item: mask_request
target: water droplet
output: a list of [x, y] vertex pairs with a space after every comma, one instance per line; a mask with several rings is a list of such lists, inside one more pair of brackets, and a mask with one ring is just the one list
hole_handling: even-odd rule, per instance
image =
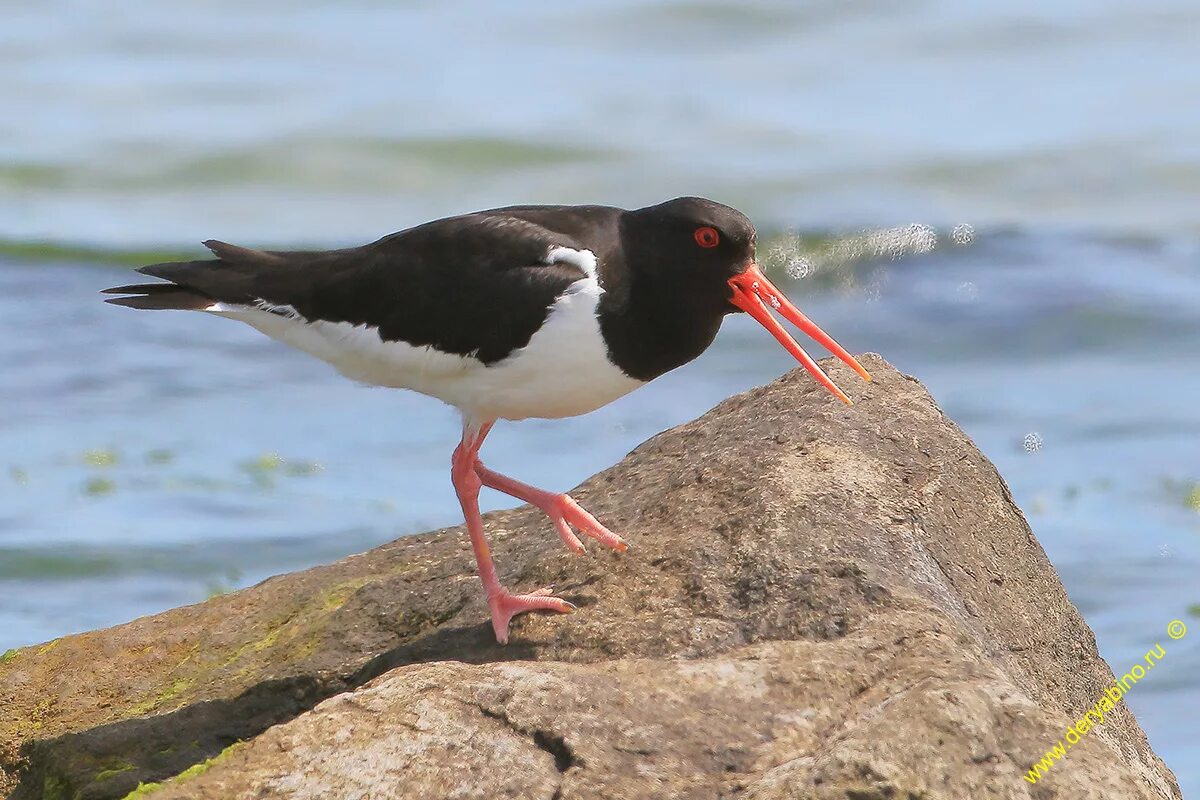
[[1023, 444], [1024, 451], [1031, 453], [1039, 451], [1043, 445], [1043, 438], [1036, 432], [1030, 432], [1024, 437]]
[[885, 256], [894, 260], [910, 254], [920, 254], [932, 251], [937, 246], [937, 235], [933, 228], [923, 224], [915, 223], [910, 225], [884, 229], [868, 233], [865, 237], [867, 249], [877, 256]]
[[951, 237], [954, 242], [959, 245], [967, 245], [972, 243], [975, 235], [974, 229], [970, 224], [965, 223], [955, 226], [952, 232]]
[[798, 256], [787, 261], [786, 270], [789, 276], [793, 279], [798, 280], [806, 278], [815, 273], [816, 269], [815, 265], [808, 259], [804, 257]]
[[877, 302], [881, 300], [885, 288], [888, 284], [890, 279], [890, 273], [888, 269], [880, 267], [876, 269], [872, 272], [864, 289], [864, 295], [866, 302]]
[[801, 237], [795, 233], [787, 233], [780, 237], [772, 243], [765, 253], [763, 263], [769, 268], [783, 269], [792, 279], [801, 279], [809, 276], [816, 272], [817, 265]]

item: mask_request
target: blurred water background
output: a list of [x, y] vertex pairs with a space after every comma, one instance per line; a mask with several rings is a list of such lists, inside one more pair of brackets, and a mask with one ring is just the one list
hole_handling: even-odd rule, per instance
[[[0, 651], [126, 620], [368, 548], [400, 535], [460, 521], [446, 470], [458, 423], [452, 411], [416, 394], [360, 387], [242, 326], [200, 315], [135, 313], [101, 304], [95, 293], [160, 254], [202, 255], [199, 239], [286, 246], [356, 244], [437, 216], [516, 202], [601, 202], [634, 207], [693, 192], [739, 206], [772, 234], [769, 261], [803, 308], [853, 351], [875, 350], [927, 383], [945, 409], [999, 466], [1118, 674], [1163, 640], [1169, 657], [1127, 697], [1154, 745], [1190, 791], [1200, 793], [1200, 585], [1200, 373], [1200, 54], [1200, 7], [1192, 0], [975, 3], [765, 2], [402, 3], [373, 1], [6, 2], [0, 11]], [[639, 442], [791, 367], [789, 357], [747, 319], [734, 319], [699, 361], [586, 418], [500, 427], [487, 443], [488, 462], [538, 485], [567, 488], [618, 459]], [[1175, 617], [1195, 623], [1192, 636], [1172, 643], [1162, 633]]]

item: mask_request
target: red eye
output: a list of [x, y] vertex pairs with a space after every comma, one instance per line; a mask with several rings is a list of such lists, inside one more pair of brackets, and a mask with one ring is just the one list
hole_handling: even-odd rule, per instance
[[694, 233], [694, 238], [697, 244], [704, 248], [713, 248], [717, 246], [719, 242], [719, 236], [717, 230], [712, 227], [704, 226], [696, 229]]

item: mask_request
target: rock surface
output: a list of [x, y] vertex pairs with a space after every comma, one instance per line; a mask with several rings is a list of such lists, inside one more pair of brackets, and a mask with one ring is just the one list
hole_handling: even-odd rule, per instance
[[868, 355], [875, 383], [863, 386], [836, 363], [826, 367], [856, 400], [854, 408], [837, 404], [800, 372], [724, 402], [700, 419], [655, 437], [574, 495], [633, 544], [627, 553], [571, 556], [539, 513], [526, 507], [485, 517], [502, 577], [517, 589], [551, 585], [582, 608], [575, 615], [518, 617], [507, 648], [493, 642], [463, 529], [404, 538], [325, 567], [277, 577], [243, 591], [119, 626], [24, 649], [0, 660], [0, 791], [14, 798], [120, 798], [143, 783], [187, 773], [158, 787], [154, 798], [694, 798], [898, 800], [902, 798], [1179, 798], [1177, 784], [1122, 704], [1034, 786], [1022, 777], [1111, 684], [1113, 676], [997, 472], [915, 381]]

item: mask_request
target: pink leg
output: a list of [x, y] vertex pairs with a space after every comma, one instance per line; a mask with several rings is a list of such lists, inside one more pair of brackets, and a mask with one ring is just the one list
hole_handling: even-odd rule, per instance
[[463, 438], [452, 456], [452, 481], [461, 504], [482, 583], [486, 594], [497, 641], [504, 645], [508, 639], [508, 629], [511, 618], [520, 613], [535, 610], [550, 610], [567, 613], [573, 611], [575, 606], [560, 598], [553, 597], [549, 587], [524, 595], [514, 595], [502, 586], [499, 582], [486, 540], [478, 504], [478, 495], [482, 482], [475, 469], [478, 460], [477, 453], [493, 422], [488, 422], [481, 425], [464, 424]]
[[568, 495], [542, 490], [486, 468], [476, 459], [475, 472], [484, 485], [515, 497], [536, 506], [549, 516], [560, 536], [570, 549], [578, 553], [584, 553], [583, 545], [568, 525], [574, 526], [586, 535], [619, 552], [628, 549], [627, 543], [604, 526]]

